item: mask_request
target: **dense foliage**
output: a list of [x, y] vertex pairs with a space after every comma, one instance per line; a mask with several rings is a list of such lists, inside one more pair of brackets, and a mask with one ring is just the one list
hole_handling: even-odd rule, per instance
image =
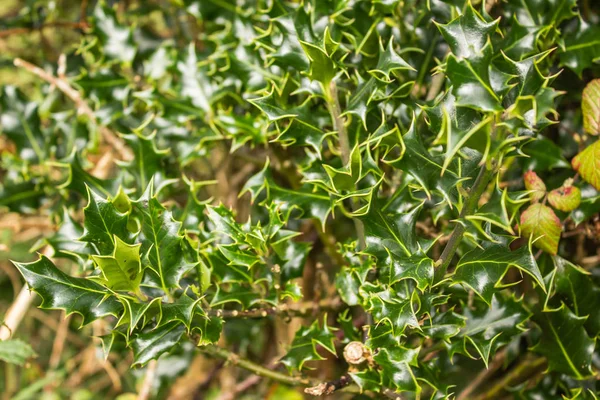
[[[463, 399], [596, 399], [599, 392], [600, 260], [600, 79], [600, 3], [582, 0], [428, 0], [211, 0], [60, 2], [26, 0], [16, 4], [0, 20], [0, 44], [3, 76], [0, 94], [0, 204], [4, 244], [0, 260], [11, 258], [42, 308], [63, 310], [46, 346], [41, 344], [39, 322], [31, 322], [0, 344], [0, 359], [25, 366], [4, 365], [4, 392], [19, 398], [36, 398], [38, 390], [60, 398], [110, 398], [122, 393], [139, 398], [297, 398], [328, 395], [338, 398]], [[0, 281], [5, 310], [20, 287], [7, 264]], [[22, 236], [27, 221], [36, 221], [33, 234]]]

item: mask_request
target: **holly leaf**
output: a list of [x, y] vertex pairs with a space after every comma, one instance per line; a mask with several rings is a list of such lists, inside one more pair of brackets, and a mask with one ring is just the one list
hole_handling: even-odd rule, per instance
[[127, 291], [132, 292], [141, 297], [140, 286], [143, 274], [140, 256], [140, 248], [141, 244], [130, 245], [124, 242], [115, 235], [114, 240], [115, 245], [112, 256], [99, 256], [93, 255], [92, 258], [102, 272], [103, 278], [100, 282], [112, 290], [121, 291]]
[[179, 342], [185, 330], [185, 325], [176, 322], [175, 323], [167, 324], [145, 332], [134, 335], [131, 341], [131, 346], [133, 350], [134, 358], [133, 366], [143, 366], [153, 359], [157, 359], [163, 354], [172, 350]]
[[103, 198], [88, 188], [88, 203], [84, 209], [84, 230], [83, 235], [79, 240], [90, 243], [96, 247], [99, 253], [103, 255], [113, 253], [115, 245], [114, 238], [117, 237], [124, 241], [128, 241], [130, 235], [127, 228], [128, 219], [128, 215], [120, 212], [111, 200]]
[[[473, 55], [468, 59], [461, 60], [452, 54], [449, 55], [446, 68], [446, 74], [452, 83], [453, 93], [457, 100], [457, 106], [469, 107], [479, 111], [488, 112], [494, 112], [503, 110], [500, 97], [498, 95], [499, 90], [493, 87], [491, 79], [491, 72], [490, 65], [493, 54], [490, 43], [479, 54]], [[502, 89], [507, 90], [509, 87], [505, 84]]]
[[436, 24], [442, 35], [449, 45], [452, 52], [457, 59], [469, 58], [482, 52], [483, 48], [485, 47], [490, 35], [496, 30], [499, 20], [488, 22], [478, 13], [475, 11], [470, 2], [468, 2], [464, 14], [456, 18], [447, 24]]
[[385, 78], [383, 82], [391, 82], [390, 75], [393, 71], [404, 70], [411, 70], [415, 71], [415, 69], [411, 66], [394, 50], [393, 43], [393, 35], [388, 43], [387, 47], [383, 48], [383, 43], [380, 42], [380, 48], [379, 59], [376, 68], [370, 71], [368, 71], [376, 77], [381, 75]]
[[525, 246], [511, 252], [506, 246], [493, 244], [483, 249], [475, 249], [465, 254], [457, 264], [456, 271], [453, 277], [453, 281], [464, 283], [473, 289], [487, 304], [491, 305], [495, 289], [503, 287], [502, 280], [504, 276], [510, 267], [515, 267], [531, 276], [541, 288], [545, 291], [545, 285], [541, 274], [537, 264], [529, 248]]
[[182, 223], [173, 219], [172, 213], [160, 204], [156, 197], [152, 195], [153, 185], [151, 184], [137, 201], [132, 202], [133, 207], [141, 216], [141, 250], [144, 255], [143, 263], [147, 266], [150, 280], [153, 284], [162, 289], [165, 293], [169, 293], [169, 289], [179, 287], [179, 281], [186, 272], [193, 268], [195, 264], [187, 261], [184, 255], [185, 238], [180, 232]]
[[121, 163], [134, 177], [140, 191], [147, 187], [152, 178], [157, 182], [161, 182], [166, 178], [163, 173], [169, 169], [164, 167], [166, 167], [166, 156], [170, 153], [169, 149], [161, 150], [157, 149], [156, 144], [156, 131], [147, 137], [138, 132], [122, 136], [128, 145], [134, 152], [134, 156], [132, 160], [126, 163]]
[[464, 313], [466, 323], [459, 335], [465, 339], [465, 344], [470, 344], [475, 347], [477, 352], [487, 367], [490, 356], [499, 346], [510, 341], [516, 335], [520, 334], [526, 330], [524, 325], [531, 315], [523, 306], [522, 302], [512, 297], [506, 298], [496, 295], [494, 295], [489, 303], [489, 307], [483, 307], [473, 310], [466, 307]]
[[563, 304], [559, 309], [539, 313], [535, 318], [536, 323], [540, 326], [542, 333], [539, 342], [531, 349], [545, 356], [548, 360], [549, 370], [563, 373], [581, 380], [590, 375], [595, 342], [587, 334], [584, 328], [586, 318], [577, 316], [567, 307]]
[[136, 48], [134, 44], [132, 28], [119, 24], [115, 10], [106, 6], [104, 2], [98, 2], [94, 10], [93, 17], [93, 28], [97, 36], [101, 41], [104, 54], [109, 58], [121, 61], [127, 63], [131, 63], [136, 55]]
[[393, 289], [371, 284], [363, 284], [360, 289], [362, 297], [366, 299], [367, 309], [373, 316], [377, 323], [386, 322], [390, 324], [394, 335], [399, 337], [408, 327], [416, 329], [420, 329], [416, 314], [418, 310], [419, 302], [418, 296], [416, 291], [407, 295], [408, 291], [396, 291]]
[[320, 347], [325, 350], [335, 356], [336, 356], [334, 341], [334, 335], [332, 331], [326, 324], [326, 318], [320, 328], [318, 320], [308, 327], [302, 327], [297, 331], [290, 348], [286, 354], [279, 360], [290, 372], [293, 370], [302, 370], [306, 362], [325, 359], [319, 352]]
[[552, 273], [548, 299], [547, 298], [545, 309], [551, 309], [551, 304], [559, 308], [563, 303], [574, 311], [577, 316], [586, 318], [584, 325], [590, 336], [594, 338], [600, 336], [600, 289], [596, 286], [590, 273], [569, 261], [556, 255], [553, 259], [556, 268]]
[[580, 77], [585, 69], [600, 61], [600, 43], [598, 40], [600, 33], [600, 29], [596, 23], [588, 23], [579, 16], [576, 28], [568, 31], [564, 34], [563, 39], [560, 43], [560, 59], [561, 65], [567, 66]]
[[551, 208], [539, 203], [530, 205], [521, 215], [520, 222], [521, 236], [533, 238], [535, 246], [553, 255], [557, 254], [560, 236], [562, 229], [562, 225], [559, 219]]
[[383, 385], [394, 388], [399, 391], [420, 391], [420, 387], [412, 370], [411, 366], [417, 366], [417, 357], [421, 348], [408, 348], [400, 346], [388, 349], [384, 348], [380, 349], [373, 359], [381, 368], [381, 375]]
[[103, 286], [88, 279], [71, 277], [60, 270], [46, 257], [42, 255], [40, 259], [31, 263], [14, 263], [28, 284], [42, 299], [41, 308], [48, 309], [64, 309], [67, 315], [74, 313], [79, 313], [83, 317], [82, 325], [88, 324], [94, 320], [109, 315], [118, 316], [122, 310], [121, 304]]
[[161, 303], [161, 317], [158, 327], [175, 321], [182, 324], [186, 327], [188, 332], [190, 332], [192, 320], [196, 312], [202, 310], [197, 306], [201, 300], [200, 298], [194, 300], [185, 293], [174, 302], [170, 303]]

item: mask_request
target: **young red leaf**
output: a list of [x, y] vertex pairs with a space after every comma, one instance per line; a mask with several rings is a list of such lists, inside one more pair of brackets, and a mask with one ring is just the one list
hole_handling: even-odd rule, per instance
[[558, 247], [562, 226], [559, 219], [551, 208], [540, 203], [536, 203], [527, 208], [521, 215], [521, 231], [523, 236], [528, 237], [533, 237], [535, 246], [553, 255], [557, 254]]
[[582, 96], [582, 107], [584, 130], [587, 134], [596, 135], [600, 134], [600, 79], [595, 79], [588, 83], [588, 84], [583, 91]]
[[572, 163], [573, 168], [577, 171], [584, 180], [592, 185], [598, 190], [600, 190], [600, 141], [596, 141], [595, 143], [589, 146], [576, 156], [573, 158]]
[[577, 208], [581, 202], [581, 194], [580, 190], [576, 187], [572, 185], [572, 181], [573, 180], [569, 179], [559, 188], [552, 190], [548, 195], [548, 201], [555, 209], [566, 212], [569, 212]]
[[527, 171], [524, 175], [524, 181], [526, 189], [530, 191], [529, 195], [532, 202], [537, 202], [543, 198], [546, 193], [546, 186], [539, 176], [533, 171]]

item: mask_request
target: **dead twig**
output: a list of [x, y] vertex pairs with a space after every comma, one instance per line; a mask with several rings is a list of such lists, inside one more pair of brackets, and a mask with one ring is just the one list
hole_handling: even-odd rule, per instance
[[157, 360], [151, 360], [148, 364], [145, 377], [141, 388], [138, 395], [137, 400], [148, 400], [150, 397], [157, 370]]
[[55, 86], [75, 103], [78, 114], [85, 115], [91, 121], [96, 123], [103, 139], [108, 144], [116, 151], [123, 160], [129, 160], [133, 159], [133, 153], [125, 144], [121, 138], [111, 130], [105, 126], [99, 125], [94, 112], [89, 105], [77, 90], [72, 87], [67, 80], [59, 78], [37, 66], [19, 58], [15, 58], [14, 65], [17, 67], [23, 68], [37, 76], [50, 84]]

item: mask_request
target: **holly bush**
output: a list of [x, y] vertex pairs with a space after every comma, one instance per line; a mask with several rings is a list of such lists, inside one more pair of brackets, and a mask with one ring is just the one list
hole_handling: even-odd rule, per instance
[[[72, 2], [27, 0], [13, 4], [1, 19], [0, 46], [2, 50], [0, 202], [3, 224], [3, 259], [11, 258], [41, 308], [64, 311], [47, 315], [27, 306], [21, 313], [38, 315], [17, 332], [14, 321], [0, 346], [0, 358], [23, 366], [5, 365], [4, 391], [19, 398], [38, 398], [40, 389], [53, 398], [200, 398], [294, 399], [306, 397], [424, 399], [596, 399], [599, 392], [600, 260], [600, 79], [600, 3], [587, 0], [236, 0], [181, 0]], [[7, 308], [20, 283], [11, 266], [4, 266], [2, 302]]]

